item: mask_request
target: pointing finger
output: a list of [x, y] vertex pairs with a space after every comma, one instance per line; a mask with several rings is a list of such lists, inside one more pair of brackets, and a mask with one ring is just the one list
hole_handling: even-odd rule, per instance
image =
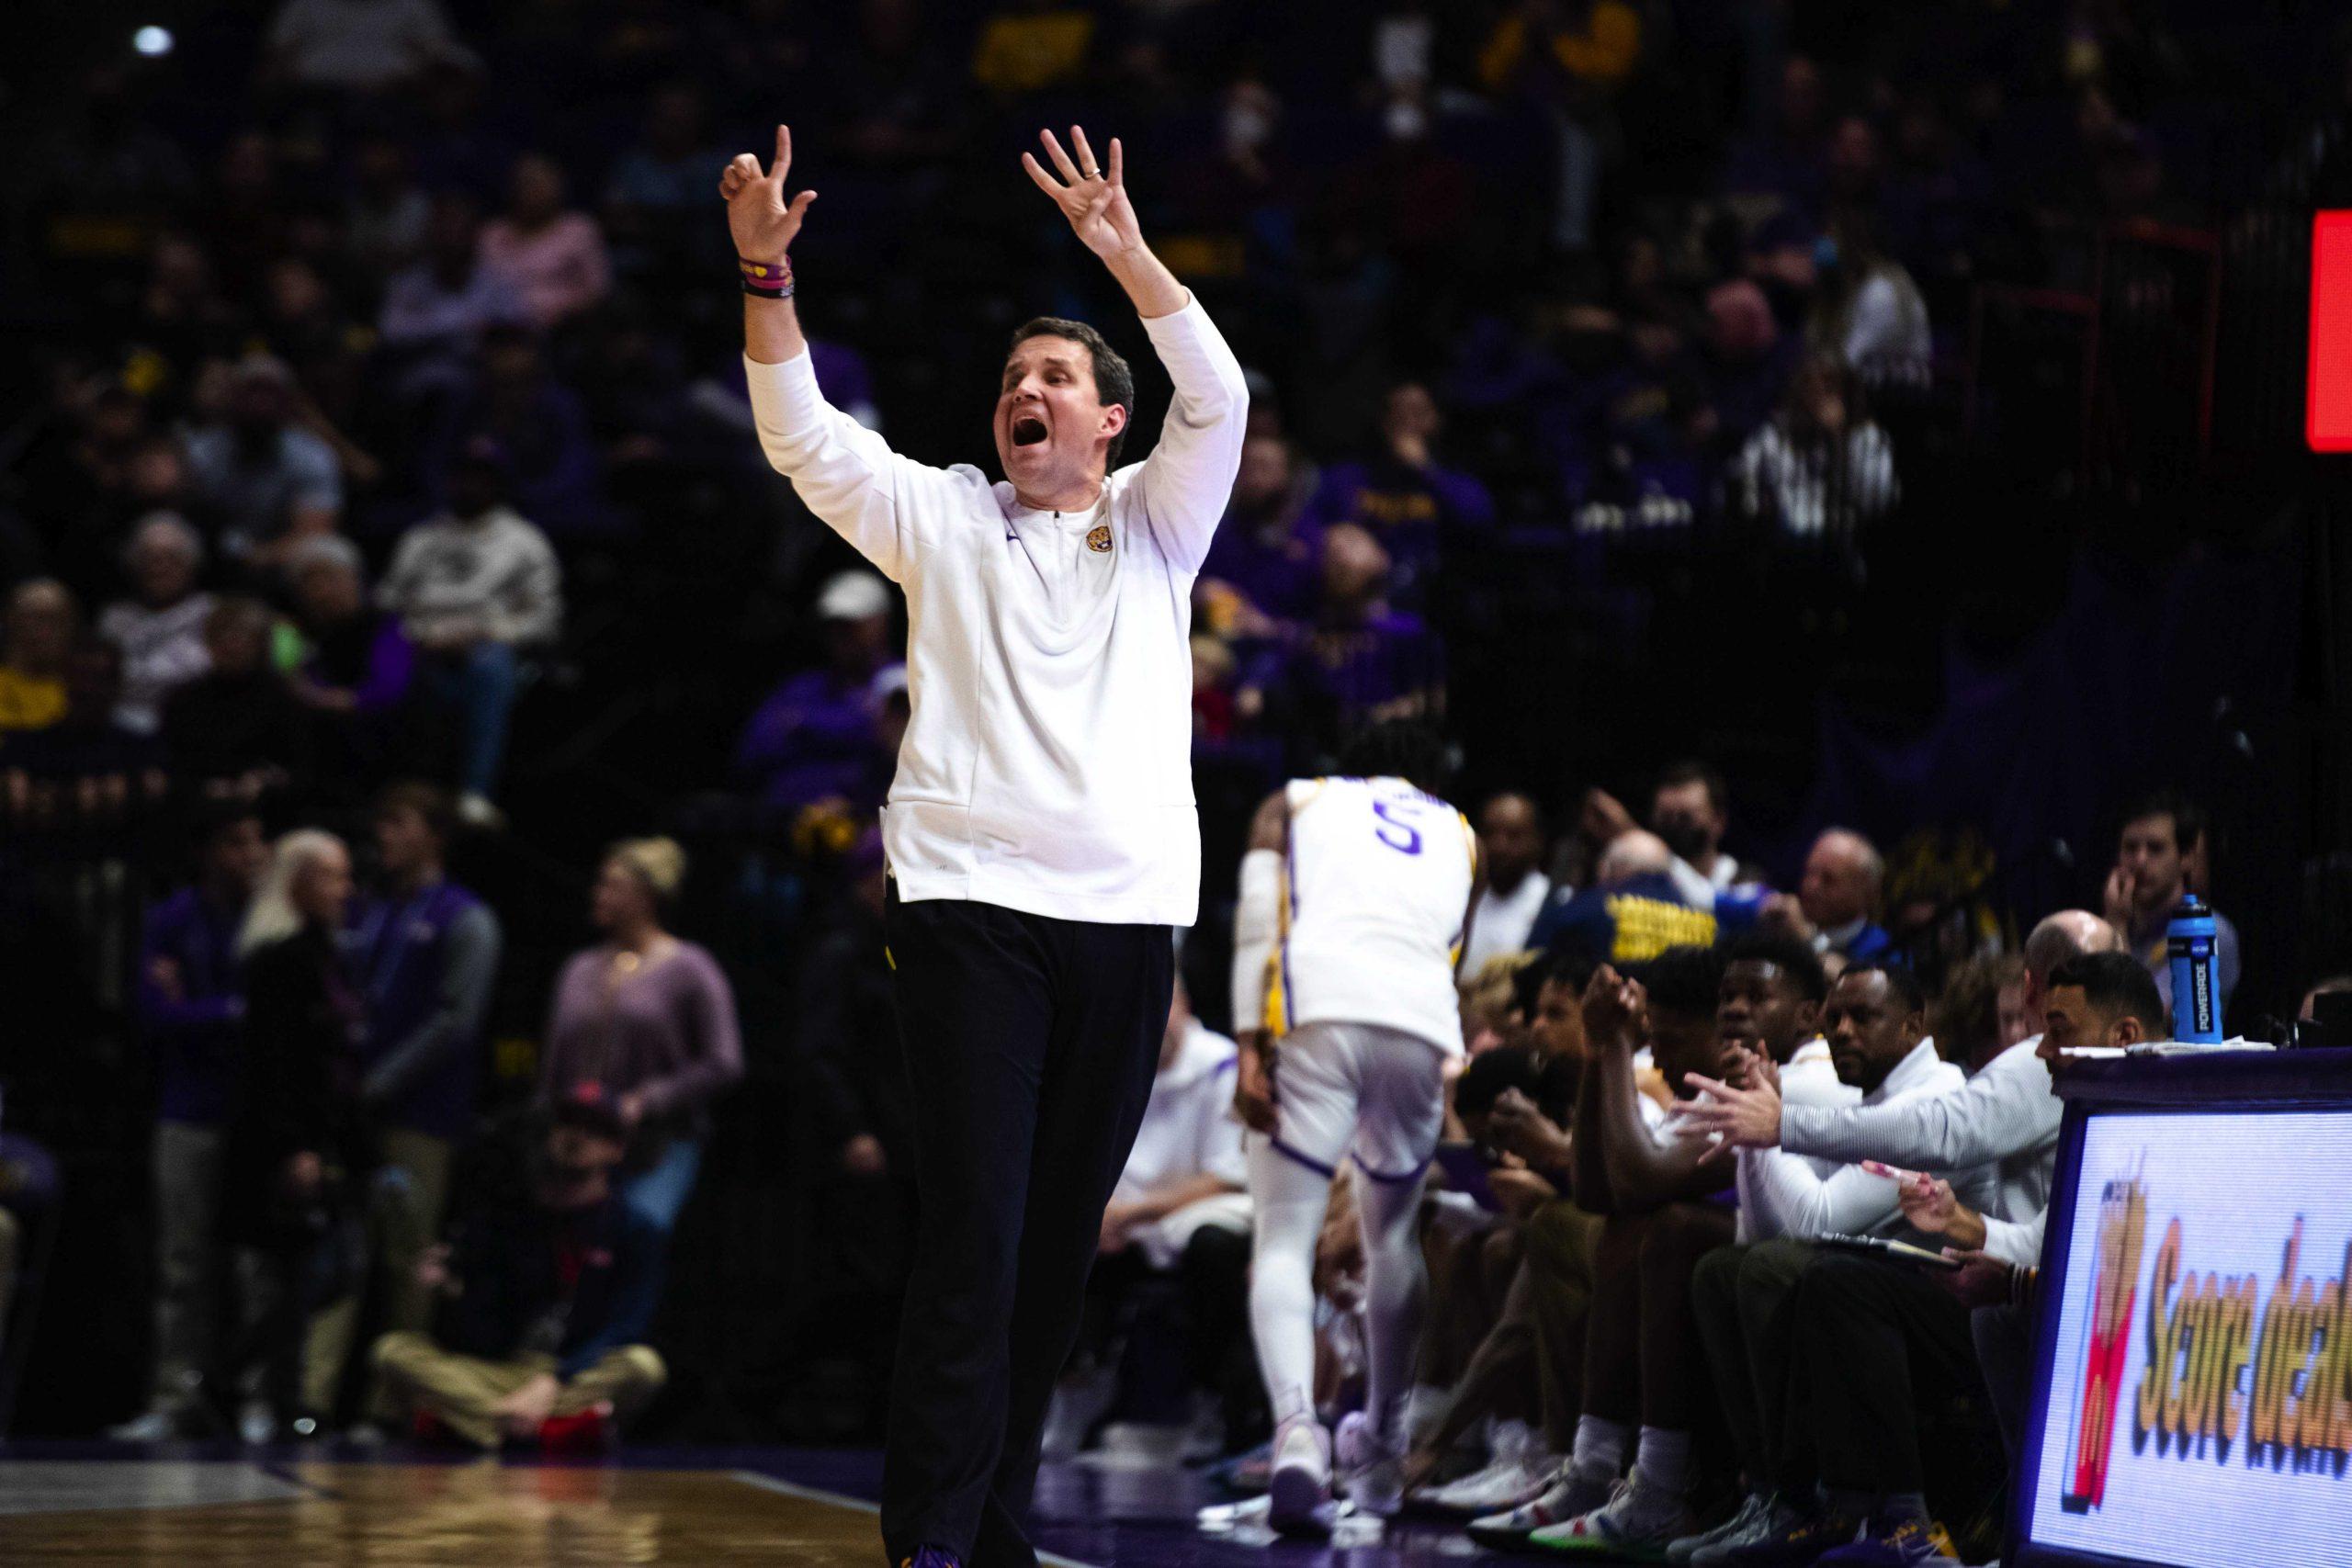
[[1114, 137], [1109, 143], [1109, 164], [1107, 177], [1110, 184], [1115, 186], [1123, 185], [1123, 152], [1120, 139]]
[[1100, 166], [1081, 127], [1072, 125], [1071, 130], [1072, 148], [1080, 169], [1091, 177], [1099, 173]]
[[791, 164], [792, 147], [790, 133], [787, 126], [779, 123], [776, 129], [776, 140], [775, 160], [770, 177], [780, 186]]

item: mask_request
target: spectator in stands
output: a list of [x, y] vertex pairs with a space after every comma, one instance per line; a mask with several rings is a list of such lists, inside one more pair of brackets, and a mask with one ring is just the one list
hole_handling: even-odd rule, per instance
[[768, 807], [786, 818], [820, 803], [844, 815], [877, 804], [896, 760], [895, 747], [887, 755], [879, 749], [875, 718], [887, 694], [881, 677], [902, 668], [893, 656], [890, 637], [892, 596], [883, 579], [869, 570], [841, 571], [826, 582], [816, 605], [825, 656], [821, 667], [788, 677], [764, 699], [738, 739], [735, 773]]
[[1485, 535], [1495, 524], [1494, 502], [1483, 484], [1469, 473], [1440, 464], [1434, 449], [1443, 429], [1443, 417], [1427, 386], [1408, 380], [1391, 388], [1382, 400], [1376, 451], [1367, 460], [1337, 464], [1327, 470], [1305, 513], [1310, 529], [1351, 522], [1369, 529], [1389, 553], [1395, 565], [1394, 590], [1400, 598], [1418, 603], [1427, 573], [1435, 566], [1441, 549]]
[[1719, 932], [1712, 897], [1695, 904], [1672, 874], [1673, 853], [1664, 840], [1654, 834], [1635, 829], [1610, 840], [1595, 868], [1595, 886], [1580, 891], [1556, 890], [1527, 937], [1530, 944], [1546, 951], [1578, 953], [1595, 962], [1629, 963], [1645, 961], [1675, 945], [1712, 945]]
[[500, 819], [492, 798], [502, 767], [522, 653], [556, 638], [561, 618], [560, 566], [545, 535], [504, 503], [505, 455], [489, 442], [468, 447], [452, 475], [449, 511], [416, 525], [401, 537], [378, 600], [399, 616], [409, 637], [422, 652], [418, 671], [424, 690], [458, 718], [462, 744], [459, 809], [469, 823], [488, 826]]
[[694, 1188], [710, 1131], [710, 1104], [743, 1073], [733, 992], [720, 965], [707, 950], [663, 929], [683, 890], [686, 858], [668, 838], [618, 843], [607, 853], [592, 898], [592, 920], [607, 940], [572, 957], [558, 980], [547, 1030], [540, 1093], [556, 1102], [582, 1084], [597, 1086], [631, 1134], [620, 1187], [621, 1198], [650, 1227], [657, 1244], [665, 1246]]
[[261, 79], [316, 89], [356, 94], [387, 93], [412, 81], [435, 63], [471, 62], [472, 56], [456, 37], [437, 0], [286, 0], [270, 27]]
[[53, 579], [38, 579], [20, 584], [9, 599], [4, 659], [0, 659], [0, 732], [44, 728], [63, 717], [67, 705], [66, 672], [80, 622], [79, 605], [71, 592]]
[[479, 373], [455, 395], [424, 457], [430, 488], [455, 509], [468, 482], [459, 471], [480, 461], [481, 452], [494, 447], [502, 491], [537, 525], [562, 536], [596, 532], [607, 522], [600, 491], [600, 467], [582, 398], [548, 370], [538, 340], [526, 327], [493, 326], [482, 333]]
[[78, 637], [67, 662], [67, 708], [57, 723], [37, 730], [17, 732], [0, 750], [0, 808], [17, 818], [19, 826], [40, 826], [90, 836], [90, 847], [111, 859], [129, 847], [122, 837], [141, 810], [161, 803], [169, 790], [159, 743], [121, 726], [114, 716], [122, 693], [121, 654], [115, 645], [90, 633]]
[[[391, 784], [377, 798], [374, 823], [380, 888], [355, 910], [347, 944], [365, 1010], [357, 1091], [371, 1139], [372, 1162], [383, 1168], [373, 1206], [374, 1252], [387, 1292], [382, 1319], [393, 1330], [423, 1326], [429, 1305], [413, 1281], [417, 1258], [442, 1224], [456, 1143], [470, 1128], [484, 1055], [484, 1028], [503, 942], [500, 920], [478, 897], [446, 874], [446, 855], [457, 829], [457, 817], [445, 793], [413, 782]], [[312, 1339], [308, 1372], [311, 1404], [329, 1414], [356, 1327], [356, 1297], [340, 1300]]]
[[1180, 1286], [1186, 1376], [1196, 1397], [1190, 1437], [1192, 1458], [1205, 1458], [1253, 1444], [1268, 1426], [1248, 1327], [1250, 1216], [1241, 1126], [1231, 1113], [1238, 1046], [1197, 1021], [1181, 981], [1174, 992], [1150, 1096], [1135, 1144], [1103, 1217], [1098, 1260], [1087, 1284], [1087, 1307], [1079, 1347], [1057, 1388], [1047, 1419], [1045, 1452], [1064, 1459], [1079, 1451], [1118, 1393], [1122, 1303], [1148, 1276], [1172, 1276]]
[[371, 782], [410, 738], [411, 694], [418, 655], [399, 617], [369, 604], [359, 550], [341, 536], [328, 536], [307, 540], [288, 557], [288, 573], [294, 593], [294, 620], [306, 648], [291, 680], [296, 697], [314, 714], [320, 732], [321, 773], [355, 785]]
[[344, 213], [344, 252], [372, 288], [416, 259], [424, 250], [434, 203], [417, 183], [407, 149], [393, 136], [379, 133], [365, 137], [354, 152], [352, 190]]
[[424, 256], [393, 276], [386, 289], [379, 320], [379, 334], [395, 369], [395, 385], [404, 401], [450, 394], [465, 383], [475, 350], [486, 331], [496, 326], [523, 326], [532, 321], [520, 290], [508, 273], [481, 255], [480, 218], [472, 197], [460, 191], [445, 190], [435, 195], [424, 236]]
[[[2206, 818], [2202, 809], [2179, 792], [2167, 789], [2150, 795], [2130, 807], [2120, 839], [2117, 861], [2103, 889], [2106, 919], [2125, 935], [2128, 947], [2147, 966], [2167, 1008], [2172, 1006], [2170, 969], [2165, 934], [2172, 913], [2193, 888], [2195, 864], [2206, 845]], [[2221, 1000], [2225, 1012], [2241, 974], [2240, 944], [2234, 925], [2216, 910], [2214, 914]]]
[[565, 208], [565, 177], [561, 167], [548, 155], [534, 152], [516, 159], [511, 172], [505, 211], [484, 226], [481, 237], [481, 261], [514, 278], [533, 322], [543, 330], [558, 326], [599, 302], [611, 289], [611, 274], [604, 238], [593, 217]]
[[210, 668], [203, 629], [215, 601], [197, 585], [205, 550], [200, 536], [184, 519], [171, 513], [155, 513], [143, 519], [131, 535], [123, 562], [136, 596], [109, 604], [98, 618], [97, 632], [121, 649], [124, 662], [124, 696], [117, 711], [117, 719], [138, 733], [153, 735], [161, 728], [163, 700], [176, 687]]
[[1503, 792], [1489, 797], [1478, 814], [1479, 863], [1486, 880], [1474, 905], [1460, 963], [1463, 974], [1476, 974], [1488, 959], [1526, 949], [1536, 919], [1551, 895], [1552, 882], [1539, 868], [1547, 845], [1542, 811], [1531, 796], [1518, 792]]
[[555, 1454], [596, 1452], [610, 1447], [621, 1424], [652, 1399], [667, 1379], [663, 1361], [645, 1341], [658, 1303], [657, 1239], [649, 1223], [619, 1197], [612, 1178], [629, 1139], [620, 1111], [591, 1084], [559, 1098], [543, 1130], [536, 1123], [504, 1168], [469, 1199], [444, 1243], [416, 1259], [416, 1280], [440, 1307], [434, 1331], [394, 1330], [377, 1340], [372, 1359], [388, 1390], [415, 1413], [420, 1435], [444, 1435], [484, 1450], [524, 1442]]
[[1854, 377], [1841, 360], [1815, 355], [1792, 376], [1778, 413], [1750, 437], [1733, 466], [1734, 503], [1739, 513], [1800, 540], [1840, 540], [1893, 508], [1898, 494], [1893, 449], [1883, 431], [1867, 418]]
[[[1871, 226], [1863, 214], [1850, 209], [1834, 220], [1824, 248], [1826, 254], [1808, 325], [1808, 337], [1816, 351], [1838, 355], [1861, 387], [1875, 389], [1892, 385], [1924, 389], [1931, 374], [1933, 347], [1927, 305], [1909, 272], [1878, 245]], [[1867, 122], [1855, 121], [1869, 135]]]
[[1231, 500], [1204, 561], [1196, 592], [1204, 627], [1220, 637], [1256, 639], [1276, 636], [1281, 627], [1311, 619], [1317, 597], [1318, 532], [1305, 521], [1306, 479], [1290, 441], [1278, 434], [1251, 434], [1245, 442]]
[[1320, 570], [1321, 600], [1316, 620], [1279, 664], [1279, 690], [1295, 705], [1309, 734], [1329, 739], [1388, 719], [1441, 716], [1443, 698], [1442, 652], [1434, 635], [1419, 616], [1392, 609], [1388, 601], [1390, 556], [1368, 530], [1353, 524], [1339, 524], [1323, 536]]
[[204, 634], [210, 669], [178, 686], [165, 698], [160, 730], [176, 783], [203, 796], [256, 800], [268, 793], [286, 790], [308, 777], [310, 756], [308, 719], [285, 679], [266, 662], [274, 619], [259, 600], [228, 596], [218, 601], [205, 620]]
[[1974, 1076], [2003, 1053], [2029, 1038], [2034, 1031], [2026, 1010], [2027, 978], [2023, 959], [2014, 954], [1986, 954], [1967, 961], [1951, 971], [1929, 1010], [1930, 1032], [1942, 1056]]
[[1796, 895], [1776, 895], [1766, 901], [1759, 915], [1763, 922], [1811, 942], [1816, 951], [1842, 961], [1871, 963], [1892, 949], [1892, 937], [1874, 921], [1882, 899], [1884, 874], [1883, 860], [1867, 838], [1848, 829], [1833, 828], [1819, 834], [1808, 852]]
[[1725, 457], [1741, 453], [1780, 406], [1801, 352], [1794, 337], [1781, 333], [1764, 293], [1755, 282], [1742, 278], [1719, 283], [1706, 295], [1700, 373], [1704, 393], [1700, 432]]
[[615, 243], [618, 270], [632, 276], [659, 276], [691, 264], [697, 252], [708, 248], [694, 237], [710, 232], [708, 225], [680, 223], [679, 215], [690, 206], [698, 208], [708, 200], [711, 169], [724, 164], [724, 156], [714, 151], [707, 134], [707, 115], [701, 90], [689, 80], [663, 85], [654, 92], [640, 135], [616, 163], [605, 194], [605, 226]]
[[[1694, 906], [1709, 906], [1718, 893], [1761, 884], [1761, 873], [1724, 852], [1720, 846], [1727, 828], [1727, 786], [1720, 771], [1701, 761], [1687, 761], [1671, 765], [1660, 774], [1650, 802], [1649, 826], [1674, 852], [1670, 872]], [[1597, 788], [1588, 794], [1585, 811], [1611, 839], [1637, 826], [1621, 804]]]
[[201, 1374], [217, 1352], [214, 1308], [222, 1286], [217, 1230], [225, 1137], [239, 1077], [246, 1008], [238, 942], [254, 897], [271, 860], [261, 819], [249, 805], [231, 804], [198, 813], [195, 879], [148, 911], [141, 945], [135, 999], [140, 1032], [156, 1059], [157, 1116], [153, 1143], [156, 1233], [155, 1352], [149, 1405], [143, 1414], [113, 1433], [125, 1440], [153, 1440], [187, 1434]]
[[245, 1002], [243, 1046], [224, 1153], [220, 1215], [224, 1239], [241, 1250], [240, 1277], [248, 1286], [245, 1326], [209, 1382], [224, 1396], [246, 1368], [260, 1363], [266, 1410], [248, 1410], [244, 1431], [252, 1438], [316, 1417], [304, 1400], [303, 1356], [314, 1312], [349, 1286], [347, 1262], [355, 1244], [360, 1192], [373, 1159], [363, 1132], [358, 1043], [364, 1027], [358, 982], [345, 967], [337, 940], [353, 887], [349, 857], [339, 839], [304, 829], [281, 838], [240, 934]]
[[281, 360], [258, 353], [246, 355], [225, 373], [220, 420], [198, 427], [187, 439], [187, 462], [197, 495], [220, 519], [222, 553], [254, 572], [274, 572], [295, 541], [337, 529], [344, 506], [343, 476], [333, 446], [295, 422], [298, 392], [292, 374]]

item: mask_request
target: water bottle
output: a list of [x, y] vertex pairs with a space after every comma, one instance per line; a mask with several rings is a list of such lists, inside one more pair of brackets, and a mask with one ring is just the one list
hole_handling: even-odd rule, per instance
[[2193, 894], [2188, 894], [2175, 910], [2167, 929], [2174, 1038], [2183, 1042], [2218, 1043], [2222, 1040], [2216, 922], [2211, 908]]

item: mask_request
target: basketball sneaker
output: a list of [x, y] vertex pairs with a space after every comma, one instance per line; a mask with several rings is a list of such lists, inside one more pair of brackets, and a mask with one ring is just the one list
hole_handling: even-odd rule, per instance
[[1528, 1545], [1616, 1562], [1663, 1562], [1668, 1543], [1694, 1533], [1696, 1523], [1685, 1496], [1664, 1493], [1644, 1483], [1637, 1474], [1620, 1482], [1603, 1506], [1566, 1522], [1535, 1529], [1528, 1537]]
[[1338, 1464], [1349, 1497], [1357, 1512], [1385, 1519], [1394, 1517], [1402, 1507], [1402, 1465], [1406, 1451], [1400, 1440], [1382, 1435], [1368, 1414], [1351, 1413], [1341, 1420], [1335, 1445]]
[[1510, 1551], [1525, 1546], [1534, 1530], [1571, 1520], [1606, 1504], [1612, 1490], [1612, 1479], [1580, 1476], [1566, 1464], [1560, 1466], [1542, 1495], [1513, 1508], [1473, 1520], [1467, 1528], [1471, 1540], [1490, 1549]]
[[1328, 1537], [1336, 1517], [1329, 1483], [1331, 1466], [1329, 1438], [1311, 1413], [1289, 1417], [1280, 1424], [1273, 1441], [1270, 1473], [1268, 1526], [1280, 1535]]
[[1731, 1550], [1720, 1559], [1725, 1568], [1810, 1568], [1827, 1553], [1855, 1543], [1866, 1522], [1855, 1516], [1830, 1511], [1819, 1511], [1792, 1517], [1757, 1540]]
[[1828, 1551], [1816, 1560], [1821, 1568], [1962, 1568], [1960, 1556], [1944, 1527], [1930, 1520], [1911, 1518], [1884, 1530], [1871, 1529], [1860, 1540]]

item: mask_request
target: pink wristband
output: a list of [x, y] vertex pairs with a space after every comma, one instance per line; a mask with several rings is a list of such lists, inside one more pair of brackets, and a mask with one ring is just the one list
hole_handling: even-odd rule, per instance
[[746, 294], [760, 298], [778, 299], [791, 298], [795, 291], [794, 276], [788, 256], [775, 263], [759, 263], [738, 258], [742, 289]]

